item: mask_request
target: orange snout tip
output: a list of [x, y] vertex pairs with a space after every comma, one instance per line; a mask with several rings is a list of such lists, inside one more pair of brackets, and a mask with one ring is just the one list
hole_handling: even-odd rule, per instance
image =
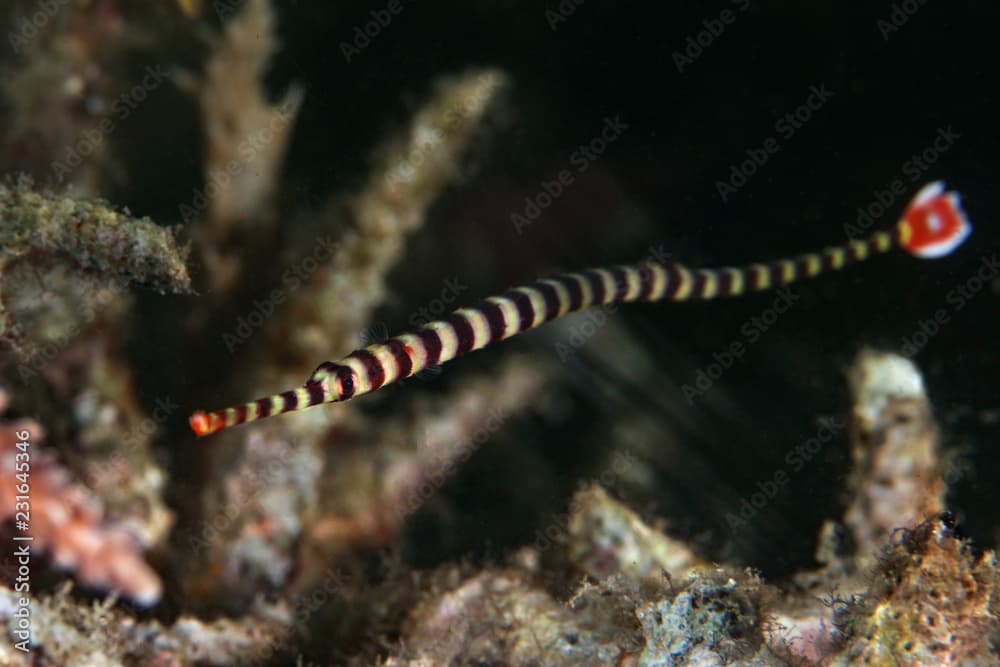
[[220, 420], [214, 419], [209, 415], [202, 411], [197, 411], [189, 417], [189, 422], [190, 426], [197, 436], [203, 436], [211, 433], [219, 429], [219, 424]]

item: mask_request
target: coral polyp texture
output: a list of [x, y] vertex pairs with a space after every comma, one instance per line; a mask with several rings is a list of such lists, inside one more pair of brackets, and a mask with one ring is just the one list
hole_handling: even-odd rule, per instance
[[847, 628], [850, 639], [845, 651], [846, 663], [871, 664], [986, 664], [997, 661], [997, 612], [1000, 596], [996, 554], [992, 551], [976, 554], [968, 542], [954, 536], [950, 518], [930, 518], [911, 530], [900, 531], [879, 555], [880, 562], [862, 606], [864, 613]]
[[[785, 209], [764, 204], [765, 180], [784, 182], [776, 157], [759, 191], [731, 193], [726, 216], [753, 215], [731, 254], [709, 244], [725, 235], [697, 219], [693, 179], [713, 157], [709, 145], [651, 159], [655, 135], [673, 131], [664, 116], [653, 123], [603, 104], [599, 134], [563, 144], [581, 102], [554, 115], [559, 84], [532, 87], [525, 70], [485, 60], [495, 43], [475, 43], [480, 55], [447, 66], [439, 56], [479, 28], [440, 41], [420, 28], [434, 9], [417, 3], [276, 3], [272, 0], [19, 2], [0, 17], [15, 53], [0, 55], [0, 452], [0, 573], [0, 665], [406, 667], [482, 665], [600, 667], [1000, 664], [1000, 575], [993, 546], [964, 536], [969, 491], [955, 473], [972, 447], [952, 430], [973, 412], [967, 360], [980, 352], [964, 341], [955, 367], [869, 345], [895, 333], [895, 312], [924, 306], [977, 241], [954, 191], [975, 192], [965, 174], [926, 169], [875, 198], [884, 211], [850, 239], [836, 238], [845, 190], [812, 183], [812, 203], [785, 191]], [[512, 23], [518, 41], [539, 29], [555, 41], [582, 27], [599, 6], [563, 3], [555, 10], [535, 7]], [[709, 371], [691, 372], [689, 337], [724, 343], [728, 313], [746, 322]], [[828, 250], [744, 268], [698, 269], [786, 255], [827, 244]], [[467, 3], [448, 10], [497, 18], [510, 3]], [[801, 217], [802, 238], [778, 240], [781, 221]], [[760, 401], [751, 409], [729, 392], [742, 381]], [[837, 340], [809, 326], [849, 318]], [[667, 80], [657, 71], [642, 88], [642, 106]], [[955, 345], [937, 313], [933, 345]], [[783, 382], [823, 399], [783, 399]], [[805, 444], [791, 434], [796, 417], [814, 429]], [[786, 167], [806, 138], [779, 146]], [[587, 73], [588, 91], [608, 78], [597, 68]], [[997, 286], [977, 272], [978, 289], [990, 294]], [[677, 370], [700, 378], [694, 395]]]
[[35, 251], [57, 253], [81, 268], [110, 276], [120, 277], [165, 292], [184, 292], [189, 291], [190, 281], [185, 263], [186, 252], [176, 240], [170, 230], [157, 225], [147, 218], [138, 219], [125, 212], [118, 212], [102, 201], [83, 201], [68, 197], [47, 196], [32, 190], [30, 181], [0, 185], [0, 214], [4, 223], [0, 231], [0, 239], [7, 262]]

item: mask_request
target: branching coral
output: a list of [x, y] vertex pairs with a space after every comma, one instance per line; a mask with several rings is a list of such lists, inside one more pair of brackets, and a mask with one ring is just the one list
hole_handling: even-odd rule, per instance
[[[849, 489], [850, 499], [842, 524], [827, 523], [822, 532], [816, 557], [827, 565], [820, 572], [800, 573], [796, 579], [819, 598], [836, 590], [836, 598], [823, 608], [813, 599], [795, 604], [792, 594], [779, 621], [792, 628], [792, 647], [810, 660], [828, 657], [836, 664], [852, 664], [863, 655], [880, 665], [885, 660], [929, 664], [948, 658], [986, 662], [998, 659], [982, 636], [998, 622], [988, 612], [997, 570], [992, 552], [978, 559], [940, 523], [944, 492], [939, 437], [920, 373], [912, 362], [896, 355], [865, 350], [859, 354], [849, 374], [854, 399], [852, 429], [852, 457], [855, 465]], [[946, 650], [933, 644], [938, 622], [951, 639]], [[929, 616], [899, 615], [901, 608], [936, 610]], [[844, 638], [841, 629], [847, 629], [851, 644], [841, 648]], [[897, 634], [905, 627], [913, 640]], [[954, 598], [944, 591], [960, 591]]]
[[[290, 317], [272, 319], [265, 334], [265, 346], [278, 339], [283, 340], [288, 356], [300, 360], [307, 372], [334, 350], [348, 350], [357, 344], [360, 332], [370, 324], [373, 310], [387, 297], [386, 275], [404, 255], [406, 238], [423, 224], [428, 208], [455, 176], [462, 156], [506, 82], [504, 74], [494, 69], [469, 71], [454, 77], [442, 77], [431, 96], [415, 115], [407, 128], [378, 151], [377, 161], [363, 190], [351, 198], [346, 216], [350, 224], [336, 243], [334, 254], [326, 264], [331, 270], [316, 271], [306, 288], [295, 291], [286, 309]], [[341, 206], [334, 206], [329, 213], [343, 213]], [[326, 225], [334, 222], [325, 216]], [[317, 244], [313, 238], [307, 246]]]
[[101, 202], [49, 196], [32, 190], [27, 182], [0, 185], [0, 307], [2, 311], [2, 338], [13, 353], [6, 361], [20, 380], [37, 389], [45, 384], [51, 391], [46, 413], [74, 431], [74, 447], [67, 447], [66, 461], [102, 500], [109, 519], [128, 525], [146, 548], [160, 542], [172, 522], [161, 498], [165, 475], [152, 457], [150, 440], [155, 428], [171, 414], [169, 400], [156, 407], [152, 419], [144, 415], [134, 397], [134, 378], [123, 358], [120, 334], [134, 305], [125, 283], [140, 283], [161, 291], [188, 292], [190, 281], [185, 263], [186, 249], [178, 244], [172, 231], [116, 210]]
[[275, 199], [279, 174], [303, 96], [301, 90], [290, 91], [281, 102], [273, 106], [266, 100], [261, 79], [269, 60], [278, 47], [273, 9], [267, 0], [250, 0], [226, 25], [201, 78], [189, 86], [196, 90], [201, 109], [207, 148], [205, 158], [205, 185], [180, 212], [186, 223], [199, 222], [195, 230], [213, 294], [232, 292], [248, 253], [257, 252], [272, 241], [267, 231], [276, 221]]
[[185, 263], [187, 251], [177, 243], [172, 232], [153, 223], [115, 210], [102, 202], [50, 196], [34, 191], [26, 180], [0, 185], [0, 340], [13, 350], [21, 381], [32, 381], [84, 333], [121, 320], [132, 304], [124, 282], [138, 283], [163, 292], [187, 292], [191, 286]]
[[[31, 530], [39, 532], [38, 546], [49, 550], [56, 565], [74, 570], [81, 581], [102, 589], [119, 588], [125, 596], [146, 605], [160, 598], [160, 579], [139, 557], [140, 551], [161, 542], [173, 520], [161, 497], [165, 474], [152, 458], [151, 435], [167, 415], [158, 406], [152, 419], [145, 417], [135, 398], [132, 370], [122, 359], [122, 334], [135, 303], [126, 286], [137, 285], [163, 293], [188, 293], [187, 250], [170, 230], [94, 198], [56, 194], [36, 188], [28, 178], [7, 178], [0, 186], [0, 335], [6, 349], [2, 367], [26, 388], [17, 392], [49, 426], [69, 473], [55, 463], [52, 453], [40, 453], [34, 467], [38, 505]], [[61, 38], [49, 35], [26, 54], [32, 56], [20, 85], [37, 92], [32, 77], [46, 71], [53, 76], [74, 76], [64, 69], [73, 58], [82, 68], [98, 52], [102, 34], [115, 33], [111, 14], [101, 18], [112, 23], [91, 23], [72, 12], [50, 16], [46, 30], [68, 33]], [[51, 168], [73, 171], [78, 193], [95, 188], [94, 169], [82, 169], [81, 161], [96, 167], [103, 152], [92, 146], [83, 153], [73, 132], [82, 131], [91, 119], [65, 125], [67, 164], [57, 160]], [[25, 108], [15, 105], [19, 120], [13, 127], [25, 129], [33, 122]], [[73, 111], [55, 103], [45, 111], [78, 119]], [[113, 124], [92, 130], [100, 145]], [[72, 58], [53, 57], [50, 47], [64, 56], [72, 51]]]
[[198, 87], [207, 147], [205, 169], [212, 191], [206, 216], [207, 225], [236, 225], [269, 220], [278, 181], [278, 173], [302, 98], [301, 90], [292, 91], [275, 107], [266, 101], [261, 79], [269, 60], [279, 46], [275, 31], [275, 13], [268, 0], [250, 0], [234, 18], [225, 25], [224, 33], [207, 65], [203, 80]]
[[[278, 585], [272, 573], [290, 569], [280, 558], [251, 556], [243, 547], [235, 551], [250, 558], [227, 570], [242, 576], [218, 578], [206, 575], [222, 555], [233, 553], [232, 537], [249, 548], [254, 543], [267, 554], [275, 543], [283, 553], [300, 536], [301, 522], [294, 517], [311, 517], [318, 522], [302, 543], [303, 560], [300, 586], [325, 567], [313, 560], [318, 552], [329, 557], [348, 548], [379, 545], [395, 532], [406, 512], [398, 504], [406, 503], [433, 470], [432, 455], [446, 460], [448, 448], [462, 447], [509, 395], [520, 406], [536, 385], [540, 374], [527, 370], [524, 364], [512, 364], [513, 371], [465, 393], [466, 399], [451, 402], [455, 414], [438, 423], [465, 424], [452, 436], [431, 435], [432, 446], [413, 455], [412, 435], [423, 427], [419, 422], [383, 429], [350, 405], [336, 412], [337, 425], [331, 434], [329, 417], [319, 409], [276, 424], [260, 424], [230, 437], [242, 439], [241, 452], [261, 451], [280, 452], [293, 441], [299, 450], [295, 460], [315, 462], [299, 468], [298, 485], [284, 485], [268, 497], [286, 496], [277, 506], [292, 512], [279, 521], [259, 520], [275, 516], [273, 508], [260, 514], [260, 504], [241, 502], [235, 490], [246, 486], [236, 481], [253, 472], [227, 458], [223, 476], [233, 481], [206, 492], [205, 520], [194, 528], [195, 537], [206, 533], [206, 523], [228, 511], [229, 538], [209, 530], [215, 545], [199, 549], [190, 585], [206, 593], [202, 586], [210, 581], [213, 594], [204, 598], [228, 597], [230, 603], [243, 597], [238, 593], [247, 574]], [[321, 351], [353, 346], [374, 310], [386, 297], [385, 275], [401, 257], [406, 236], [423, 222], [426, 207], [456, 173], [455, 164], [505, 79], [495, 71], [479, 71], [444, 80], [401, 137], [390, 141], [364, 191], [350, 201], [347, 231], [331, 247], [322, 265], [313, 258], [307, 280], [285, 294], [286, 301], [245, 354], [260, 362], [239, 367], [240, 386], [266, 387], [299, 382], [312, 368]], [[363, 450], [332, 459], [324, 474], [318, 450], [325, 440], [345, 441], [351, 433], [365, 433]], [[261, 436], [268, 445], [251, 446]], [[344, 477], [344, 471], [366, 472]], [[257, 573], [258, 565], [272, 574]], [[318, 495], [316, 488], [330, 490]]]

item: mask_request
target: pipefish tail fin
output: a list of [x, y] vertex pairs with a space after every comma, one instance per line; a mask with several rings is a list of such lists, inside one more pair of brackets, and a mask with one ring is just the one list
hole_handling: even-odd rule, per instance
[[971, 233], [972, 227], [962, 207], [959, 194], [953, 191], [945, 192], [943, 182], [937, 181], [927, 185], [918, 192], [904, 213], [899, 225], [902, 246], [912, 255], [923, 258], [937, 258], [949, 254], [965, 241]]

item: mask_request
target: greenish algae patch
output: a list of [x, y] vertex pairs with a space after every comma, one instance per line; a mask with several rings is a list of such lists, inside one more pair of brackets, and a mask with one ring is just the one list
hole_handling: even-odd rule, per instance
[[34, 191], [26, 178], [0, 185], [0, 269], [12, 259], [34, 251], [61, 253], [81, 268], [95, 271], [110, 277], [117, 277], [155, 289], [161, 293], [190, 293], [190, 281], [185, 262], [189, 250], [178, 243], [172, 231], [156, 224], [147, 217], [137, 218], [125, 211], [118, 211], [102, 200], [79, 200], [69, 197], [48, 195]]

